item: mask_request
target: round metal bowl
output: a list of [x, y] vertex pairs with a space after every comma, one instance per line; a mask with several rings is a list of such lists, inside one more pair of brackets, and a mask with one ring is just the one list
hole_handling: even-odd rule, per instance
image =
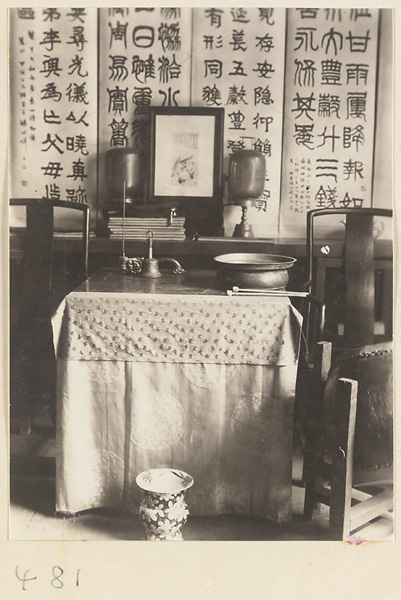
[[220, 255], [214, 257], [217, 267], [217, 274], [223, 284], [229, 286], [236, 286], [244, 288], [269, 289], [284, 289], [289, 280], [288, 271], [297, 260], [291, 257], [271, 254], [243, 253], [231, 253]]

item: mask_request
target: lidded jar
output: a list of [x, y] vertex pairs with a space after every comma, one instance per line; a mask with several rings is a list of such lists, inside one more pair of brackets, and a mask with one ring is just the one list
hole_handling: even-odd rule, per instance
[[124, 190], [124, 181], [125, 183], [125, 196], [126, 202], [132, 202], [137, 198], [140, 193], [142, 188], [141, 167], [141, 162], [139, 154], [133, 148], [127, 147], [115, 147], [106, 151], [105, 156], [105, 179], [109, 200], [116, 201], [122, 201]]
[[266, 168], [266, 163], [264, 155], [260, 152], [255, 150], [240, 150], [230, 155], [229, 164], [228, 193], [230, 201], [242, 206], [253, 205], [255, 200], [263, 194], [265, 184]]

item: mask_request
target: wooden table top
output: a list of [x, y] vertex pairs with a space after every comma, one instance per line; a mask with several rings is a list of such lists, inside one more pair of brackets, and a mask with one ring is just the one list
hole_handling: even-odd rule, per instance
[[95, 272], [74, 291], [79, 292], [102, 292], [125, 293], [175, 294], [194, 295], [226, 295], [226, 287], [221, 284], [215, 271], [185, 271], [182, 275], [174, 274], [167, 270], [161, 269], [162, 275], [159, 279], [155, 279], [143, 278], [136, 274], [126, 274], [115, 268], [101, 268]]

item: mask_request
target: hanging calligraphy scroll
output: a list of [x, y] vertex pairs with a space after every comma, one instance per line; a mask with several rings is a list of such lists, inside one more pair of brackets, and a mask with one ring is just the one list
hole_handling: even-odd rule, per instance
[[[192, 105], [197, 106], [223, 107], [225, 111], [224, 152], [224, 172], [227, 176], [229, 155], [240, 149], [257, 149], [265, 155], [267, 167], [265, 189], [255, 208], [250, 209], [248, 218], [256, 237], [273, 237], [277, 235], [280, 197], [280, 187], [285, 34], [285, 9], [275, 8], [194, 8], [193, 13], [193, 36]], [[230, 205], [225, 208], [225, 234], [230, 235], [240, 218], [241, 208]]]
[[[143, 155], [145, 181], [148, 152], [148, 111], [150, 106], [193, 106], [220, 107], [225, 109], [224, 171], [227, 176], [229, 154], [241, 148], [254, 148], [264, 153], [267, 165], [265, 192], [248, 214], [256, 236], [277, 237], [304, 236], [306, 210], [317, 207], [370, 206], [372, 193], [377, 48], [379, 9], [184, 8], [125, 8], [10, 8], [10, 190], [11, 196], [57, 198], [90, 203], [93, 208], [107, 198], [103, 164], [105, 150], [116, 147], [131, 147]], [[225, 234], [229, 236], [239, 219], [240, 207], [230, 205], [225, 191]], [[284, 101], [284, 70], [286, 66]]]
[[10, 194], [14, 197], [38, 197], [67, 200], [72, 202], [89, 203], [96, 208], [97, 86], [97, 30], [96, 9], [82, 8], [11, 8], [9, 12], [10, 40], [10, 174]]
[[[305, 236], [306, 211], [315, 208], [367, 207], [371, 205], [373, 165], [378, 18], [378, 9], [325, 9], [299, 8], [289, 9], [288, 22], [283, 161], [283, 173], [280, 218], [280, 236]], [[325, 235], [340, 229], [339, 219], [327, 220]]]
[[[104, 152], [110, 148], [121, 147], [131, 147], [142, 156], [144, 179], [146, 178], [146, 166], [148, 151], [148, 115], [150, 106], [188, 106], [190, 102], [191, 35], [191, 8], [145, 8], [99, 8], [100, 19], [99, 80], [99, 140], [100, 162], [104, 157]], [[107, 192], [103, 179], [103, 169], [99, 170], [99, 199], [101, 203], [107, 199]]]

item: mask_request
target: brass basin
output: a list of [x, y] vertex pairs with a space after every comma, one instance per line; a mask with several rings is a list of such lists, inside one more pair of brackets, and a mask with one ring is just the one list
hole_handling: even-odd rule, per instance
[[289, 280], [288, 269], [292, 267], [297, 259], [291, 257], [271, 254], [247, 253], [230, 253], [213, 257], [216, 263], [218, 276], [222, 284], [226, 286], [238, 286], [244, 288], [277, 289], [284, 289]]

